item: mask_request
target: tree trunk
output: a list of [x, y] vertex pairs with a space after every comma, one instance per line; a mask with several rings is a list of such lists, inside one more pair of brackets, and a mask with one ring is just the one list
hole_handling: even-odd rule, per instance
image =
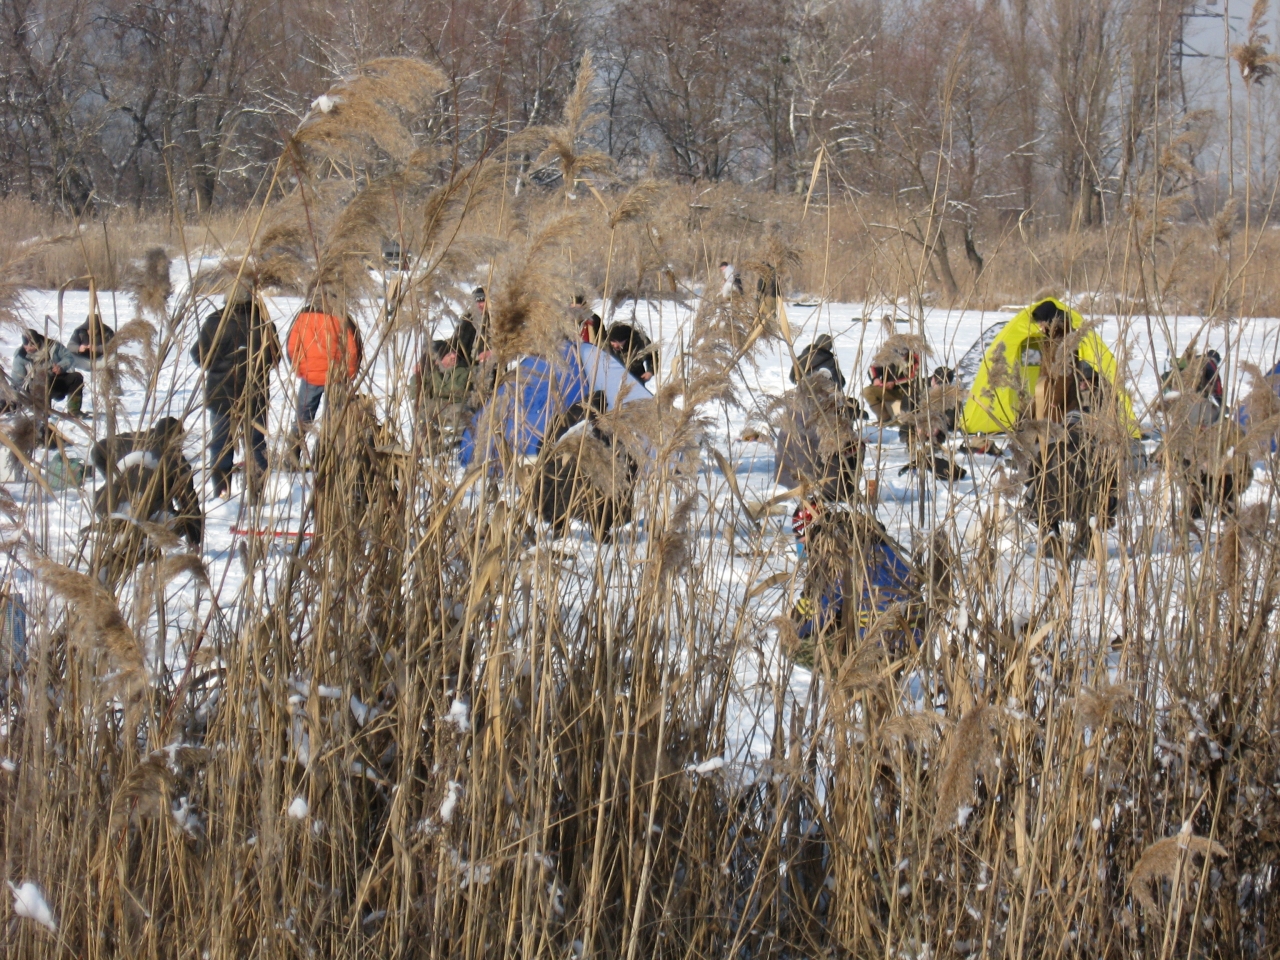
[[966, 257], [973, 268], [975, 281], [980, 277], [984, 268], [984, 260], [976, 248], [973, 236], [972, 225], [966, 224], [964, 230], [964, 241]]
[[959, 292], [959, 287], [956, 281], [950, 264], [944, 231], [939, 227], [933, 247], [933, 253], [938, 265], [938, 270], [944, 287], [948, 296], [956, 296]]

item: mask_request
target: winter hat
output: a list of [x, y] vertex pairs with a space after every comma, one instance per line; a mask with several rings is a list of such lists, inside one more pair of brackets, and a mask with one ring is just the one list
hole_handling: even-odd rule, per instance
[[1052, 300], [1045, 300], [1036, 306], [1032, 311], [1032, 319], [1039, 323], [1048, 323], [1060, 317], [1064, 317], [1066, 313]]
[[827, 334], [818, 335], [813, 342], [813, 347], [819, 349], [830, 349], [833, 345], [833, 339], [831, 335]]
[[486, 294], [484, 288], [478, 287], [473, 290], [473, 300], [478, 303], [486, 302]]

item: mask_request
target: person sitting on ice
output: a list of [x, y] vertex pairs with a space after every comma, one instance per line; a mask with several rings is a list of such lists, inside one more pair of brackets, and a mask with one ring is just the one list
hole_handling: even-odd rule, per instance
[[439, 361], [439, 366], [445, 370], [482, 364], [490, 358], [491, 352], [488, 341], [489, 312], [486, 293], [483, 287], [477, 287], [473, 292], [473, 307], [460, 318], [453, 334], [445, 343], [446, 347]]
[[791, 612], [800, 638], [813, 637], [827, 641], [832, 658], [838, 663], [858, 646], [869, 628], [877, 624], [876, 634], [894, 653], [904, 650], [909, 640], [920, 641], [919, 616], [920, 579], [905, 550], [890, 537], [881, 523], [872, 515], [862, 510], [820, 509], [807, 514], [797, 536], [804, 538], [806, 568], [802, 594]]
[[1161, 412], [1163, 419], [1161, 443], [1155, 455], [1164, 466], [1185, 506], [1187, 516], [1192, 522], [1214, 512], [1226, 515], [1234, 512], [1239, 495], [1252, 484], [1253, 456], [1245, 434], [1247, 418], [1230, 418], [1223, 422], [1222, 409], [1224, 395], [1221, 356], [1214, 349], [1198, 355], [1193, 342], [1161, 377]]
[[1161, 377], [1161, 400], [1168, 411], [1180, 406], [1187, 408], [1181, 411], [1199, 426], [1210, 426], [1221, 418], [1224, 391], [1222, 377], [1222, 362], [1220, 354], [1213, 349], [1198, 355], [1193, 342]]
[[802, 379], [816, 374], [829, 376], [841, 391], [845, 390], [846, 382], [840, 369], [834, 351], [833, 338], [828, 334], [821, 334], [795, 358], [790, 374], [790, 381], [795, 385]]
[[824, 369], [817, 374], [802, 378], [795, 388], [773, 402], [769, 420], [775, 432], [775, 455], [777, 466], [777, 483], [786, 488], [804, 487], [813, 498], [830, 503], [854, 503], [858, 496], [858, 484], [864, 453], [860, 424], [863, 414], [858, 404], [842, 393]]
[[75, 355], [74, 363], [77, 369], [87, 372], [91, 371], [93, 362], [102, 357], [106, 346], [115, 335], [115, 331], [103, 322], [100, 314], [95, 312], [73, 331], [68, 343], [69, 350]]
[[863, 397], [881, 425], [897, 423], [899, 418], [915, 409], [917, 401], [927, 388], [922, 372], [922, 355], [924, 348], [920, 338], [904, 334], [890, 336], [873, 359], [869, 372], [870, 383], [863, 391]]
[[148, 430], [124, 433], [93, 443], [91, 460], [104, 481], [95, 495], [94, 510], [100, 518], [127, 512], [134, 520], [160, 523], [171, 522], [175, 533], [194, 547], [201, 545], [204, 528], [204, 515], [193, 481], [194, 469], [181, 450], [185, 432], [180, 421], [172, 417], [162, 417]]

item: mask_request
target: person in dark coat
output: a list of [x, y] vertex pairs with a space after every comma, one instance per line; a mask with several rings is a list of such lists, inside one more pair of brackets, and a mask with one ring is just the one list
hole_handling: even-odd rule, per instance
[[1217, 423], [1221, 416], [1224, 392], [1222, 378], [1222, 357], [1215, 349], [1198, 356], [1189, 348], [1161, 377], [1162, 400], [1167, 408], [1183, 407], [1184, 416], [1199, 426], [1207, 427]]
[[[205, 403], [210, 413], [212, 434], [208, 451], [216, 496], [228, 496], [234, 460], [233, 427], [239, 427], [239, 435], [247, 440], [246, 460], [250, 452], [259, 475], [267, 470], [266, 429], [271, 371], [280, 361], [282, 354], [276, 328], [254, 297], [251, 289], [241, 286], [234, 293], [225, 309], [213, 311], [203, 322], [197, 343], [191, 350], [192, 359], [206, 371]], [[246, 472], [246, 487], [255, 499], [261, 492], [259, 477]]]
[[51, 401], [68, 400], [67, 412], [75, 417], [81, 413], [84, 377], [73, 369], [76, 356], [58, 341], [48, 337], [29, 327], [23, 334], [23, 339], [14, 356], [11, 374], [11, 384], [17, 390], [35, 399], [41, 404]]
[[842, 392], [847, 384], [840, 370], [833, 349], [833, 340], [830, 335], [821, 334], [797, 356], [790, 374], [790, 379], [793, 384], [799, 383], [800, 379], [825, 371]]
[[541, 518], [550, 525], [556, 536], [562, 536], [573, 519], [589, 524], [598, 541], [610, 537], [614, 528], [631, 522], [634, 508], [634, 485], [639, 466], [600, 420], [607, 407], [604, 391], [597, 391], [584, 401], [574, 404], [548, 425], [548, 441], [540, 452], [534, 490]]
[[637, 327], [623, 323], [614, 323], [610, 327], [606, 336], [609, 350], [628, 370], [632, 376], [646, 383], [653, 379], [656, 372], [656, 353], [648, 336]]
[[95, 442], [91, 449], [91, 461], [104, 480], [95, 497], [95, 512], [102, 518], [126, 509], [137, 520], [161, 522], [168, 516], [174, 519], [175, 532], [195, 548], [203, 541], [204, 515], [194, 487], [194, 469], [181, 450], [185, 432], [180, 421], [172, 417], [163, 417], [147, 430], [118, 434], [105, 440]]
[[895, 541], [873, 514], [862, 509], [840, 510], [808, 505], [796, 517], [802, 524], [798, 534], [805, 543], [806, 568], [802, 593], [791, 614], [801, 639], [812, 636], [826, 645], [833, 660], [838, 664], [864, 641], [874, 624], [877, 641], [893, 654], [901, 654], [922, 641], [921, 575], [905, 549]]
[[100, 315], [95, 312], [82, 324], [73, 331], [68, 343], [69, 350], [75, 355], [75, 368], [85, 371], [91, 371], [93, 361], [102, 357], [105, 347], [115, 335], [114, 329], [104, 323]]
[[490, 352], [487, 337], [489, 317], [486, 294], [483, 288], [478, 287], [473, 291], [474, 307], [460, 318], [453, 334], [446, 342], [446, 348], [439, 362], [441, 369], [450, 370], [456, 367], [469, 367], [483, 362], [489, 358]]

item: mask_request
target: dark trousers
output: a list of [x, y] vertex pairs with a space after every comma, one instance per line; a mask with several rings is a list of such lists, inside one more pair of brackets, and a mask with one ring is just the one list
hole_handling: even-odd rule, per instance
[[66, 371], [49, 377], [49, 398], [53, 401], [61, 401], [69, 397], [75, 397], [82, 394], [84, 379], [82, 374], [72, 371]]
[[211, 435], [208, 452], [215, 489], [220, 492], [229, 488], [234, 462], [235, 445], [232, 441], [232, 435], [236, 420], [243, 417], [241, 435], [247, 436], [249, 449], [258, 471], [265, 472], [267, 467], [266, 446], [267, 440], [265, 431], [267, 414], [267, 401], [264, 397], [247, 404], [247, 418], [238, 410], [210, 409]]

